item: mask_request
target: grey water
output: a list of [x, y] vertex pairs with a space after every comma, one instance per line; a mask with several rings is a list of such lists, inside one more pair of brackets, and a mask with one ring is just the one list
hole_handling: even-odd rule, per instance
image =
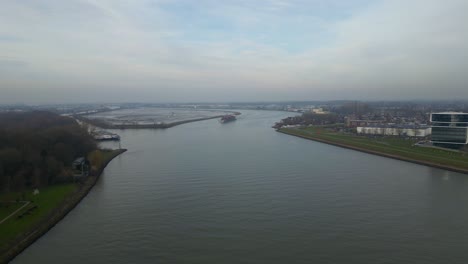
[[165, 130], [116, 130], [122, 139], [121, 144], [129, 151], [111, 161], [97, 184], [83, 201], [58, 224], [16, 258], [12, 263], [361, 263], [468, 263], [468, 175], [460, 174], [367, 154], [277, 133], [270, 127], [277, 121], [292, 114], [282, 112], [242, 111], [236, 122], [224, 124], [211, 120], [186, 124]]

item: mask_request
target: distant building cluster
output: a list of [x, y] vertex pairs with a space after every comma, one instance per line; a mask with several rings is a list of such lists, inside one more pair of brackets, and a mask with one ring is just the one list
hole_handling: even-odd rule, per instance
[[432, 113], [430, 116], [431, 125], [417, 124], [411, 123], [401, 124], [387, 123], [383, 120], [347, 120], [346, 125], [350, 128], [355, 128], [357, 134], [368, 135], [393, 136], [416, 137], [425, 138], [431, 136], [430, 139], [432, 145], [446, 148], [458, 149], [468, 145], [468, 113], [458, 112], [442, 112], [438, 113]]
[[398, 120], [399, 123], [388, 122], [387, 120], [383, 119], [371, 119], [373, 120], [365, 119], [354, 119], [346, 118], [345, 123], [348, 128], [356, 129], [357, 134], [369, 135], [392, 136], [415, 137], [419, 137], [423, 138], [431, 135], [431, 127], [427, 125], [414, 122], [405, 122], [402, 120]]
[[346, 121], [346, 126], [351, 128], [360, 127], [365, 127], [374, 126], [378, 125], [385, 124], [385, 120], [355, 120], [347, 118]]

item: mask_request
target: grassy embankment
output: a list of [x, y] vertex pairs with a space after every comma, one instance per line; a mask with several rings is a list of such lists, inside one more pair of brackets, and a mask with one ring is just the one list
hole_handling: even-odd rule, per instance
[[280, 132], [330, 144], [379, 155], [436, 167], [460, 172], [464, 173], [468, 173], [468, 156], [463, 153], [433, 148], [413, 146], [416, 141], [392, 137], [386, 137], [372, 138], [336, 132], [325, 127], [310, 127], [306, 128], [283, 128], [278, 131]]
[[[32, 190], [28, 190], [23, 192], [11, 192], [1, 195], [0, 196], [0, 201], [31, 201], [28, 205], [0, 225], [0, 248], [7, 246], [9, 241], [10, 241], [23, 232], [34, 226], [38, 223], [63, 201], [68, 196], [78, 188], [77, 184], [69, 184], [57, 185], [41, 188], [39, 195], [33, 195]], [[7, 208], [2, 208], [2, 212], [0, 215], [0, 221], [25, 204], [21, 202], [13, 203]], [[25, 213], [29, 210], [28, 214]], [[35, 209], [30, 209], [36, 207]]]
[[107, 164], [115, 157], [122, 153], [124, 150], [104, 151], [100, 149], [98, 163], [93, 174], [95, 176], [89, 176], [84, 182], [78, 183], [71, 183], [47, 186], [43, 188], [39, 188], [39, 194], [34, 195], [32, 190], [26, 190], [19, 192], [9, 192], [0, 195], [0, 202], [2, 202], [0, 209], [0, 222], [28, 202], [29, 204], [0, 224], [0, 262], [7, 261], [19, 253], [43, 234], [60, 220], [85, 196], [96, 182], [98, 177]]

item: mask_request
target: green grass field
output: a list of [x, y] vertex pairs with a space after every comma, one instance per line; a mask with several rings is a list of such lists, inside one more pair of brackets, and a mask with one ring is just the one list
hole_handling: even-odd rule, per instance
[[[69, 195], [78, 187], [74, 184], [65, 184], [63, 185], [55, 185], [39, 189], [40, 193], [36, 195], [32, 195], [33, 190], [27, 190], [23, 192], [11, 192], [0, 195], [0, 202], [6, 202], [20, 200], [32, 201], [31, 203], [6, 221], [0, 225], [0, 249], [6, 246], [8, 242], [24, 231], [28, 230], [40, 221], [55, 208]], [[5, 217], [23, 205], [25, 203], [15, 203], [6, 208], [3, 205], [0, 211], [0, 222]], [[19, 220], [18, 216], [35, 206], [37, 206], [37, 208], [24, 215]]]
[[[8, 248], [14, 239], [24, 233], [29, 231], [42, 221], [46, 220], [48, 215], [56, 209], [69, 197], [77, 190], [79, 184], [71, 183], [66, 184], [53, 185], [39, 189], [40, 193], [34, 196], [31, 189], [18, 192], [9, 192], [0, 194], [0, 223], [8, 216], [20, 208], [22, 209], [16, 213], [5, 221], [0, 224], [0, 251]], [[116, 156], [122, 152], [122, 150], [97, 150], [99, 165], [99, 169]], [[24, 201], [31, 201], [28, 205], [23, 208], [20, 207], [26, 204]]]
[[[0, 221], [18, 209], [22, 206], [23, 206], [23, 203], [13, 202], [8, 202], [0, 205]], [[0, 200], [0, 201], [4, 201], [2, 200]]]
[[435, 164], [451, 166], [462, 169], [468, 169], [468, 156], [462, 153], [446, 150], [432, 148], [413, 146], [416, 141], [392, 137], [372, 138], [337, 132], [331, 130], [323, 127], [310, 127], [306, 128], [282, 128], [281, 131], [289, 134], [298, 135], [314, 139], [314, 138], [326, 140], [337, 143], [369, 150], [381, 152], [387, 154], [396, 155], [401, 157], [434, 163]]

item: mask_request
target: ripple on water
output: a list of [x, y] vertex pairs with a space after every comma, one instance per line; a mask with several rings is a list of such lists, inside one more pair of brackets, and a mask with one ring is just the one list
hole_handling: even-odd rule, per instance
[[123, 146], [130, 150], [109, 164], [98, 183], [80, 205], [46, 235], [25, 251], [13, 263], [54, 262], [79, 263], [83, 262], [142, 263], [152, 262], [171, 263], [466, 263], [468, 256], [466, 245], [468, 238], [468, 176], [457, 174], [366, 154], [276, 133], [269, 126], [290, 113], [246, 111], [237, 121], [223, 126], [215, 120], [192, 123], [165, 130], [119, 130]]

